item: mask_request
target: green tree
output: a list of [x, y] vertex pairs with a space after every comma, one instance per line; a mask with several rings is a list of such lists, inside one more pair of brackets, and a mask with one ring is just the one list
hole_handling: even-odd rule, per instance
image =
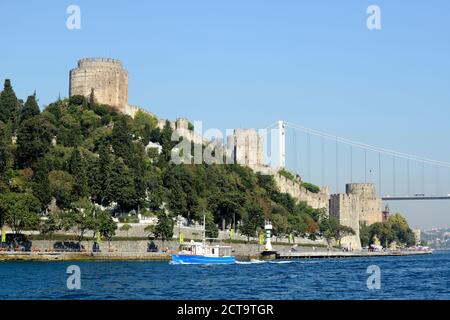
[[117, 223], [113, 220], [110, 212], [106, 210], [100, 210], [98, 207], [95, 215], [97, 227], [97, 232], [99, 232], [101, 237], [105, 237], [108, 241], [109, 247], [113, 236], [114, 236], [117, 229]]
[[168, 215], [164, 214], [166, 213], [161, 212], [158, 216], [158, 222], [154, 230], [154, 234], [157, 239], [161, 239], [163, 242], [172, 239], [173, 235], [174, 222], [172, 218]]
[[244, 214], [243, 224], [239, 231], [246, 236], [248, 241], [250, 240], [250, 237], [255, 237], [258, 230], [264, 226], [264, 214], [262, 209], [255, 201], [249, 201], [244, 207]]
[[169, 163], [171, 159], [171, 152], [173, 148], [178, 142], [176, 141], [172, 141], [172, 138], [173, 130], [169, 121], [166, 121], [162, 131], [160, 132], [159, 141], [155, 141], [162, 145], [162, 153], [161, 153], [159, 162], [163, 165], [167, 165], [167, 163]]
[[89, 104], [88, 104], [90, 109], [94, 109], [96, 107], [95, 96], [94, 88], [91, 88], [91, 90], [89, 98]]
[[361, 223], [360, 226], [360, 238], [362, 247], [365, 247], [370, 245], [371, 244], [370, 229], [366, 224], [367, 223]]
[[11, 147], [9, 137], [7, 134], [7, 130], [5, 125], [1, 122], [0, 123], [0, 181], [7, 181], [7, 173], [12, 169], [13, 159], [11, 151]]
[[31, 194], [23, 193], [8, 193], [0, 195], [0, 211], [2, 218], [2, 220], [8, 224], [13, 231], [15, 235], [19, 235], [26, 229], [35, 228], [39, 222], [39, 212], [40, 204], [38, 199]]
[[113, 162], [112, 155], [110, 151], [110, 147], [107, 145], [102, 145], [99, 152], [99, 157], [97, 161], [95, 161], [91, 169], [91, 173], [89, 177], [89, 183], [91, 187], [93, 197], [97, 203], [105, 206], [109, 205], [112, 198], [111, 186], [112, 184], [112, 176]]
[[133, 150], [131, 155], [128, 158], [128, 165], [130, 170], [130, 174], [132, 178], [134, 184], [133, 189], [134, 194], [133, 209], [142, 209], [145, 205], [146, 198], [147, 194], [147, 181], [148, 175], [146, 169], [146, 163], [145, 152], [144, 147], [140, 144], [134, 144], [132, 147]]
[[49, 170], [47, 162], [45, 159], [40, 159], [37, 163], [34, 172], [32, 180], [32, 185], [33, 195], [40, 201], [42, 210], [46, 210], [51, 202], [52, 197], [50, 183], [48, 176]]
[[372, 224], [370, 227], [369, 226], [371, 243], [373, 243], [373, 240], [375, 236], [379, 239], [381, 244], [385, 247], [388, 247], [392, 242], [396, 240], [395, 235], [392, 229], [387, 223], [380, 222]]
[[94, 111], [90, 110], [83, 110], [81, 114], [81, 123], [80, 121], [82, 135], [85, 137], [89, 137], [94, 130], [101, 126], [101, 117], [97, 115]]
[[355, 231], [351, 228], [347, 226], [341, 225], [337, 219], [331, 216], [330, 218], [322, 220], [320, 224], [320, 230], [327, 241], [329, 247], [331, 245], [331, 241], [334, 239], [338, 244], [340, 246], [342, 238], [349, 235], [354, 235]]
[[80, 145], [83, 141], [83, 137], [80, 123], [76, 116], [69, 113], [65, 113], [59, 121], [59, 125], [57, 135], [57, 139], [58, 143], [64, 146], [69, 147], [75, 147]]
[[71, 209], [62, 211], [60, 213], [61, 224], [61, 228], [65, 231], [74, 230], [76, 234], [77, 240], [79, 242], [83, 241], [87, 231], [96, 229], [96, 220], [95, 218], [96, 210], [95, 206], [86, 199], [84, 199], [77, 202], [73, 205]]
[[121, 207], [121, 208], [129, 210], [134, 208], [137, 202], [136, 196], [135, 187], [132, 174], [128, 167], [126, 166], [121, 158], [115, 158], [112, 166], [109, 185], [107, 187], [110, 191], [108, 203], [113, 202], [117, 202]]
[[148, 113], [141, 111], [143, 110], [138, 110], [135, 115], [133, 123], [133, 130], [134, 134], [142, 139], [142, 143], [146, 146], [150, 142], [153, 129], [157, 127], [157, 119]]
[[130, 224], [126, 223], [124, 224], [120, 227], [121, 232], [122, 231], [125, 231], [127, 235], [128, 238], [128, 233], [131, 228], [132, 228]]
[[188, 216], [187, 200], [187, 196], [183, 190], [181, 183], [176, 177], [175, 166], [171, 165], [165, 173], [163, 178], [164, 184], [165, 189], [166, 187], [166, 195], [168, 206], [170, 211], [183, 216], [186, 217]]
[[28, 97], [21, 111], [20, 118], [20, 123], [31, 118], [40, 114], [40, 110], [38, 104], [36, 100], [36, 94], [35, 94], [28, 96]]
[[51, 238], [53, 234], [61, 229], [60, 219], [58, 214], [54, 212], [52, 212], [47, 216], [45, 220], [41, 221], [39, 228], [40, 233], [44, 235], [48, 235]]
[[4, 89], [0, 95], [0, 121], [5, 123], [9, 123], [15, 125], [16, 123], [20, 108], [20, 103], [17, 98], [15, 93], [11, 85], [11, 81], [7, 78], [4, 83]]
[[73, 176], [68, 173], [69, 172], [59, 170], [55, 170], [50, 172], [48, 176], [49, 181], [50, 185], [50, 191], [52, 195], [56, 200], [57, 206], [61, 209], [67, 209], [71, 207], [73, 201], [75, 200], [73, 196], [74, 180]]
[[68, 172], [74, 177], [73, 195], [77, 199], [88, 197], [89, 193], [88, 184], [87, 167], [87, 163], [86, 159], [82, 156], [81, 152], [76, 147], [73, 151], [69, 160]]
[[55, 130], [55, 129], [46, 119], [41, 116], [35, 116], [23, 122], [18, 130], [17, 139], [17, 154], [18, 164], [20, 168], [30, 167], [40, 158], [44, 156], [50, 149]]
[[81, 106], [85, 104], [87, 98], [82, 95], [72, 95], [74, 96], [70, 96], [69, 101], [69, 105], [77, 106]]
[[390, 229], [393, 234], [394, 239], [399, 243], [404, 244], [408, 246], [412, 246], [415, 244], [415, 240], [414, 235], [412, 231], [409, 226], [407, 221], [401, 214], [397, 213], [390, 216], [387, 222], [386, 221], [387, 226], [386, 227]]
[[206, 220], [205, 232], [205, 236], [209, 238], [213, 239], [217, 238], [219, 234], [219, 230], [217, 226], [214, 222], [213, 218]]
[[118, 120], [114, 124], [114, 126], [111, 137], [111, 145], [113, 149], [114, 154], [125, 159], [132, 153], [132, 135], [128, 116], [120, 116]]

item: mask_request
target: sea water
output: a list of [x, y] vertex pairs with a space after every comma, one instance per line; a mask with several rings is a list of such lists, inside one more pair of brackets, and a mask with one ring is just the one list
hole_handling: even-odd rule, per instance
[[[335, 259], [305, 259], [293, 261], [280, 261], [227, 265], [171, 265], [167, 262], [141, 261], [110, 261], [18, 262], [0, 262], [0, 299], [230, 299], [356, 299], [450, 299], [450, 251], [440, 251], [429, 255], [394, 257], [374, 257]], [[68, 267], [73, 265], [79, 266], [80, 289], [69, 289], [68, 280], [74, 274], [67, 274]], [[379, 290], [368, 285], [368, 278], [374, 275], [367, 271], [373, 270], [373, 266], [379, 267]]]

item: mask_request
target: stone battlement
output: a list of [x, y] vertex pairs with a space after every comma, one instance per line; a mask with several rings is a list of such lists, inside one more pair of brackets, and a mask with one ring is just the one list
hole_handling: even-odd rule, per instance
[[91, 67], [100, 66], [106, 66], [108, 65], [112, 67], [117, 67], [122, 68], [123, 66], [121, 61], [116, 59], [108, 58], [85, 58], [78, 60], [78, 67], [86, 67], [93, 66]]
[[346, 193], [349, 194], [360, 195], [364, 197], [371, 198], [376, 198], [375, 185], [372, 183], [350, 183], [346, 185]]

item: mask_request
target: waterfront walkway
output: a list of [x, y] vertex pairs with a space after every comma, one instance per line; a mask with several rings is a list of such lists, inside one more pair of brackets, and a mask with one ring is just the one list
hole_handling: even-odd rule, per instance
[[[168, 261], [171, 257], [169, 253], [157, 252], [35, 252], [5, 251], [0, 253], [0, 261], [15, 260], [38, 261], [51, 261], [90, 260], [147, 260]], [[375, 252], [353, 252], [331, 251], [312, 251], [290, 252], [278, 252], [271, 257], [278, 259], [297, 259], [330, 258], [372, 257], [387, 256], [397, 256], [420, 255], [433, 253], [430, 251], [409, 251]], [[259, 258], [259, 256], [236, 256], [240, 260], [245, 260], [251, 258]]]
[[170, 254], [159, 252], [115, 252], [112, 253], [94, 252], [31, 252], [9, 251], [11, 252], [0, 252], [0, 261], [5, 260], [15, 260], [38, 261], [55, 261], [62, 260], [60, 261], [81, 260], [154, 260], [165, 261], [170, 260]]
[[328, 251], [318, 251], [320, 252], [312, 251], [308, 251], [304, 252], [280, 252], [276, 254], [276, 259], [299, 259], [322, 258], [340, 258], [363, 257], [368, 257], [391, 256], [405, 256], [414, 255], [431, 254], [433, 251], [398, 251], [366, 252], [362, 251], [356, 252]]

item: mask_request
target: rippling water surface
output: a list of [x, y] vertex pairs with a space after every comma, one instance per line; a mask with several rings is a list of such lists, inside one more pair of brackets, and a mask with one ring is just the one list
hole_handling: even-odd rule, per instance
[[[167, 262], [141, 262], [137, 261], [119, 262], [0, 262], [0, 299], [284, 299], [450, 299], [450, 251], [435, 253], [431, 255], [400, 257], [300, 260], [290, 263], [274, 263], [202, 266], [194, 265], [171, 265]], [[81, 268], [81, 290], [69, 290], [66, 285], [67, 277], [66, 270], [68, 266], [75, 264]], [[378, 265], [381, 270], [381, 290], [368, 290], [366, 283], [368, 276], [366, 268], [371, 265]]]

